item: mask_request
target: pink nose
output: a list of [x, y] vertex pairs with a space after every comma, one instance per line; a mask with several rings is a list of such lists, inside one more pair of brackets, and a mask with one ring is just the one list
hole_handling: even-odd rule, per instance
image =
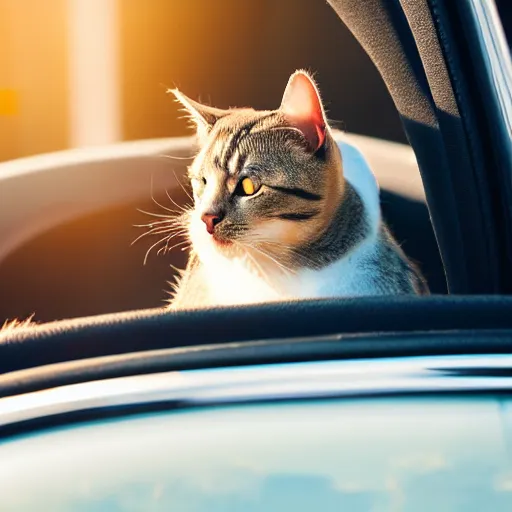
[[213, 234], [215, 229], [215, 227], [222, 219], [221, 215], [215, 214], [205, 213], [201, 216], [201, 220], [205, 223], [207, 231], [209, 234]]

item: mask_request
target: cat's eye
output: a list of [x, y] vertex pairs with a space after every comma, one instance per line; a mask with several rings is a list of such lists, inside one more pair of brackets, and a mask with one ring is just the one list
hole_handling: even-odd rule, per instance
[[195, 197], [199, 197], [203, 194], [207, 181], [205, 177], [200, 177], [196, 175], [197, 176], [191, 176], [191, 183], [194, 196]]
[[251, 178], [246, 177], [241, 180], [240, 184], [241, 190], [243, 193], [243, 195], [250, 196], [254, 194], [258, 191], [259, 187]]

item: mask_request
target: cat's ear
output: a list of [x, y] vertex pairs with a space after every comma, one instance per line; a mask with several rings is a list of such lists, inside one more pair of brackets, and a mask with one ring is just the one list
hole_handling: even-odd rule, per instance
[[305, 71], [300, 70], [292, 74], [289, 80], [282, 99], [280, 109], [285, 115], [289, 123], [300, 130], [304, 135], [311, 149], [316, 152], [324, 143], [326, 135], [327, 124], [322, 103], [318, 89], [312, 77]]
[[204, 105], [189, 98], [182, 93], [177, 89], [170, 89], [168, 92], [173, 94], [178, 102], [184, 107], [196, 127], [198, 137], [200, 141], [204, 140], [215, 124], [219, 119], [227, 115], [229, 111], [216, 108]]

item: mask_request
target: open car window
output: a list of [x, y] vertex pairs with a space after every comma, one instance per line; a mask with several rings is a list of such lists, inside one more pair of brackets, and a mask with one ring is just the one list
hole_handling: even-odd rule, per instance
[[[160, 216], [188, 203], [187, 157], [195, 151], [192, 141], [179, 143], [168, 137], [192, 135], [177, 105], [165, 91], [175, 85], [197, 99], [203, 97], [220, 108], [249, 105], [259, 109], [277, 108], [290, 71], [303, 66], [315, 72], [332, 126], [355, 134], [350, 142], [360, 147], [381, 183], [383, 215], [407, 255], [419, 265], [434, 293], [446, 293], [445, 277], [425, 201], [423, 186], [412, 149], [401, 145], [407, 142], [394, 105], [373, 63], [330, 6], [302, 2], [282, 31], [281, 24], [291, 5], [285, 4], [238, 3], [227, 1], [214, 7], [180, 6], [148, 2], [141, 6], [112, 2], [76, 2], [66, 6], [39, 6], [53, 22], [42, 27], [38, 22], [40, 11], [26, 12], [21, 4], [9, 3], [2, 22], [7, 28], [2, 34], [10, 58], [4, 62], [6, 80], [2, 95], [9, 110], [4, 116], [2, 152], [4, 184], [0, 286], [10, 297], [0, 303], [1, 319], [34, 317], [38, 322], [164, 306], [177, 271], [185, 267], [188, 253], [180, 246], [157, 257], [158, 245], [143, 267], [146, 251], [159, 239], [151, 235], [131, 244], [144, 230], [133, 226], [161, 219], [141, 214], [140, 209]], [[255, 16], [266, 18], [256, 42], [244, 36], [247, 22]], [[287, 44], [288, 35], [300, 32], [306, 25], [311, 32], [310, 43]], [[232, 27], [212, 42], [204, 28], [205, 23]], [[339, 54], [323, 51], [327, 47], [341, 49], [342, 67], [348, 69], [352, 78], [339, 81]], [[46, 44], [35, 47], [22, 35], [30, 28]], [[236, 66], [222, 60], [229, 47]], [[96, 45], [87, 44], [94, 32]], [[179, 28], [190, 19], [186, 31]], [[7, 177], [18, 174], [16, 182]], [[37, 79], [44, 71], [45, 81]]]
[[[0, 0], [0, 319], [31, 319], [39, 323], [9, 323], [0, 330], [0, 510], [312, 510], [511, 510], [511, 439], [512, 265], [512, 67], [507, 36], [507, 2], [475, 0], [327, 0], [183, 2], [84, 0], [26, 2]], [[270, 275], [253, 252], [237, 253], [225, 225], [233, 234], [285, 238], [269, 260], [280, 271]], [[179, 278], [193, 290], [180, 295], [182, 307], [163, 308]], [[337, 222], [310, 224], [328, 210]], [[195, 124], [195, 134], [172, 93]], [[197, 224], [179, 224], [176, 214]]]

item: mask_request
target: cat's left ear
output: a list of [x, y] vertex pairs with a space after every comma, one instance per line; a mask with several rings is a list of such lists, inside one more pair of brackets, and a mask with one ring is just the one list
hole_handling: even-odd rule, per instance
[[324, 144], [326, 135], [327, 124], [322, 103], [318, 89], [312, 77], [305, 71], [300, 70], [292, 74], [289, 80], [282, 99], [280, 109], [285, 115], [290, 124], [300, 130], [304, 135], [311, 150], [315, 152]]
[[199, 136], [200, 141], [204, 140], [217, 121], [228, 114], [229, 110], [224, 110], [204, 105], [189, 98], [182, 93], [177, 89], [170, 89], [168, 92], [172, 93], [178, 102], [185, 108], [196, 127], [198, 138]]

